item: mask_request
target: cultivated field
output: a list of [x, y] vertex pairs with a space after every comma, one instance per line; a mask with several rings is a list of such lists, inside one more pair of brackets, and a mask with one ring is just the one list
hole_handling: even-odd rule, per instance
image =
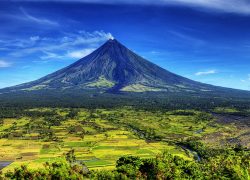
[[125, 155], [134, 155], [143, 158], [154, 157], [163, 151], [167, 151], [174, 155], [178, 155], [188, 160], [194, 160], [195, 154], [189, 149], [177, 144], [188, 139], [192, 138], [204, 143], [212, 147], [218, 147], [240, 142], [249, 147], [249, 138], [247, 139], [250, 127], [244, 124], [239, 127], [235, 122], [228, 122], [222, 121], [222, 116], [192, 110], [164, 111], [152, 111], [136, 110], [128, 107], [119, 109], [97, 109], [93, 110], [83, 109], [71, 109], [47, 108], [31, 109], [25, 110], [25, 114], [15, 118], [2, 118], [0, 129], [0, 162], [13, 162], [2, 170], [5, 172], [23, 164], [27, 164], [29, 168], [35, 169], [39, 167], [43, 167], [43, 163], [57, 161], [64, 158], [66, 153], [74, 148], [77, 161], [81, 161], [85, 163], [89, 169], [113, 169], [118, 158]]

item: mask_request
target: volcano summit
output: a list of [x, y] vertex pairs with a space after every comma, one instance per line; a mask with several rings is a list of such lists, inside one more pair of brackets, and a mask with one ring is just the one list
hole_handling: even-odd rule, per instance
[[92, 90], [104, 92], [156, 92], [200, 92], [222, 90], [222, 89], [226, 90], [228, 88], [222, 88], [193, 81], [170, 72], [152, 63], [136, 54], [114, 39], [110, 39], [104, 44], [92, 53], [70, 65], [69, 66], [55, 72], [39, 79], [35, 81], [4, 89], [4, 91], [26, 91], [49, 90], [70, 90], [68, 89]]

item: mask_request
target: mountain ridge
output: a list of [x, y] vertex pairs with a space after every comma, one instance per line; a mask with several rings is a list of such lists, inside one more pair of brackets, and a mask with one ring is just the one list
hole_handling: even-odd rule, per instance
[[95, 90], [112, 93], [121, 92], [149, 92], [153, 91], [168, 92], [195, 92], [218, 91], [230, 91], [233, 89], [210, 85], [191, 80], [168, 71], [145, 59], [135, 53], [127, 48], [115, 39], [110, 39], [93, 52], [70, 65], [55, 72], [41, 78], [37, 80], [4, 89], [6, 91], [23, 91], [48, 90], [82, 89], [83, 90]]

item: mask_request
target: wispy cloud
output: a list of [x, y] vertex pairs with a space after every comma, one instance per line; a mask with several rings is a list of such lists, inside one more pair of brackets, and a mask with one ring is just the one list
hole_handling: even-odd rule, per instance
[[184, 42], [190, 42], [191, 44], [195, 44], [200, 45], [205, 44], [205, 41], [202, 40], [186, 34], [181, 32], [175, 31], [168, 31], [169, 33], [182, 40], [184, 40]]
[[32, 41], [36, 41], [40, 39], [40, 37], [38, 36], [31, 36], [30, 39]]
[[58, 26], [59, 24], [57, 22], [53, 21], [50, 20], [45, 18], [40, 18], [39, 16], [39, 18], [34, 16], [30, 14], [22, 7], [20, 7], [20, 9], [23, 14], [26, 18], [27, 19], [33, 22], [40, 24], [47, 25]]
[[0, 49], [3, 48], [7, 49], [7, 56], [14, 57], [25, 57], [29, 55], [34, 55], [38, 57], [42, 60], [59, 59], [70, 59], [81, 58], [87, 55], [107, 40], [113, 38], [112, 34], [108, 32], [100, 31], [89, 32], [85, 31], [79, 31], [75, 33], [64, 33], [59, 37], [48, 37], [32, 36], [25, 39], [9, 40], [3, 41], [0, 45]]
[[154, 51], [150, 51], [151, 54], [160, 54], [160, 52], [158, 51], [152, 50]]
[[218, 72], [215, 70], [209, 70], [207, 71], [200, 71], [195, 73], [196, 76], [199, 76], [212, 74], [216, 74]]
[[239, 80], [243, 83], [249, 83], [250, 81], [250, 74], [247, 74], [247, 78], [246, 78]]
[[224, 12], [234, 13], [245, 14], [250, 14], [250, 2], [247, 0], [162, 0], [161, 2], [163, 3], [176, 5], [180, 5], [198, 8], [203, 8], [217, 11]]
[[81, 50], [80, 50], [69, 52], [66, 54], [68, 57], [75, 58], [81, 58], [88, 55], [96, 49], [93, 48], [89, 48]]
[[12, 64], [4, 60], [0, 60], [0, 68], [10, 67], [11, 65]]
[[58, 54], [50, 52], [44, 51], [43, 50], [44, 55], [40, 56], [40, 59], [44, 60], [55, 59], [61, 59], [65, 56], [62, 56]]
[[[246, 14], [250, 14], [250, 2], [247, 0], [135, 0], [104, 0], [106, 1], [100, 0], [55, 0], [53, 1], [60, 2], [77, 2], [86, 3], [115, 4], [129, 4], [150, 5], [166, 5], [185, 6], [192, 7], [196, 8], [200, 10], [201, 8], [206, 9], [214, 10], [216, 11], [233, 13]], [[18, 1], [37, 1], [42, 2], [51, 1], [49, 0], [15, 0]]]

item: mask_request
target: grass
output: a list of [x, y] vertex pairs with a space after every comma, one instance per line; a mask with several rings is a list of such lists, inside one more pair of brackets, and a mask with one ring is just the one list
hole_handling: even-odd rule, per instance
[[[15, 162], [10, 165], [3, 170], [6, 171], [14, 168], [22, 164], [27, 164], [31, 168], [36, 168], [41, 167], [43, 162], [54, 160], [64, 156], [62, 155], [72, 148], [76, 149], [76, 154], [78, 159], [84, 160], [89, 168], [94, 168], [101, 167], [105, 166], [114, 167], [116, 160], [121, 156], [127, 154], [136, 154], [143, 157], [147, 156], [152, 156], [160, 152], [164, 149], [165, 144], [158, 144], [159, 150], [155, 150], [150, 143], [147, 143], [143, 140], [139, 139], [130, 132], [125, 130], [116, 130], [110, 131], [106, 133], [97, 133], [93, 135], [85, 135], [83, 140], [73, 134], [65, 133], [65, 126], [75, 122], [76, 121], [69, 120], [68, 122], [61, 125], [63, 127], [52, 127], [57, 130], [59, 130], [56, 135], [62, 135], [63, 142], [44, 142], [41, 140], [3, 139], [0, 140], [0, 160], [10, 160]], [[110, 128], [114, 126], [108, 125], [106, 121], [97, 120], [98, 124], [105, 128]], [[10, 122], [16, 121], [14, 119], [6, 121], [5, 126], [9, 126]], [[23, 125], [20, 124], [19, 128], [22, 129]], [[22, 157], [22, 159], [15, 159], [18, 157]], [[89, 127], [86, 128], [90, 131]]]
[[157, 91], [155, 92], [163, 90], [159, 88], [154, 88], [140, 84], [133, 84], [128, 86], [127, 86], [121, 89], [122, 91], [126, 91], [131, 92], [129, 91], [136, 92], [143, 92], [152, 91]]
[[217, 113], [233, 113], [238, 112], [240, 111], [234, 108], [228, 107], [217, 107], [213, 110]]
[[[184, 150], [171, 143], [183, 139], [191, 137], [199, 137], [202, 141], [213, 144], [205, 138], [217, 133], [226, 134], [230, 132], [238, 132], [234, 125], [228, 125], [228, 126], [217, 124], [214, 120], [204, 121], [197, 120], [197, 116], [200, 112], [191, 110], [186, 114], [182, 115], [183, 112], [168, 111], [164, 112], [152, 112], [140, 110], [134, 110], [130, 108], [123, 108], [121, 109], [100, 109], [93, 111], [85, 109], [79, 109], [78, 117], [74, 118], [69, 118], [63, 121], [57, 126], [51, 126], [50, 129], [58, 139], [57, 141], [49, 141], [39, 138], [40, 129], [32, 128], [31, 132], [27, 132], [27, 125], [32, 124], [38, 125], [39, 123], [44, 122], [42, 118], [23, 117], [19, 119], [4, 119], [4, 123], [0, 128], [0, 134], [10, 133], [9, 137], [4, 137], [0, 139], [0, 161], [14, 161], [12, 164], [4, 168], [4, 172], [14, 168], [21, 164], [28, 164], [28, 168], [35, 168], [42, 167], [42, 163], [49, 161], [54, 161], [61, 160], [70, 149], [75, 149], [76, 159], [83, 160], [90, 169], [110, 169], [114, 168], [116, 160], [123, 155], [136, 155], [143, 158], [153, 157], [158, 154], [166, 150], [172, 154], [180, 156], [186, 159], [193, 160], [185, 152]], [[161, 137], [163, 141], [147, 141], [139, 136], [131, 127], [147, 134]], [[43, 112], [50, 111], [55, 111], [62, 116], [67, 116], [69, 109], [58, 109], [42, 108], [40, 109], [31, 109], [31, 111], [39, 111]], [[82, 139], [79, 135], [79, 132], [70, 133], [67, 129], [71, 126], [82, 127], [86, 133]], [[22, 137], [16, 137], [12, 135], [18, 132], [21, 133]], [[196, 132], [202, 129], [199, 133]], [[219, 138], [218, 142], [223, 136]]]
[[112, 87], [116, 84], [115, 83], [108, 80], [103, 76], [100, 76], [99, 79], [94, 82], [90, 83], [87, 84], [88, 87], [106, 87], [104, 88], [110, 87]]

